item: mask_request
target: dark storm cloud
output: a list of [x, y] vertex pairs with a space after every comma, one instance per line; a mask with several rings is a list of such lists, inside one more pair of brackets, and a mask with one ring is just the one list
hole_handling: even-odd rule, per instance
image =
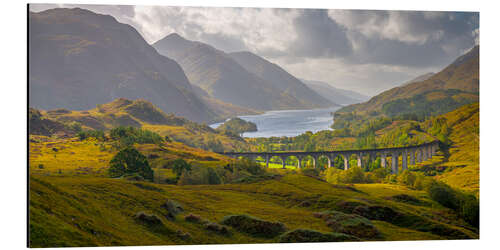
[[447, 63], [475, 45], [478, 34], [474, 32], [479, 27], [479, 17], [477, 13], [449, 12], [388, 11], [375, 11], [343, 10], [337, 11], [333, 10], [329, 13], [331, 18], [347, 29], [348, 37], [354, 45], [354, 53], [346, 58], [346, 62], [355, 63], [372, 63], [416, 67], [423, 67], [443, 65]]
[[328, 16], [327, 10], [304, 10], [300, 16], [296, 18], [293, 22], [297, 37], [293, 43], [288, 48], [291, 53], [297, 56], [312, 57], [341, 57], [346, 56], [352, 53], [352, 49], [350, 41], [347, 39], [345, 30]]

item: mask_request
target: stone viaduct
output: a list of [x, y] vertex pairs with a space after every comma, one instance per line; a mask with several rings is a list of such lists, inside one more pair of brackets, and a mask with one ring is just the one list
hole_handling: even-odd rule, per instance
[[328, 167], [332, 167], [332, 163], [339, 155], [344, 159], [344, 169], [347, 170], [350, 166], [349, 160], [354, 154], [357, 159], [357, 167], [364, 167], [364, 158], [368, 160], [380, 157], [382, 167], [386, 168], [389, 156], [391, 159], [391, 172], [396, 175], [398, 172], [399, 157], [401, 156], [402, 170], [408, 169], [408, 165], [413, 165], [433, 157], [439, 145], [439, 141], [434, 141], [432, 142], [415, 146], [373, 149], [348, 150], [336, 151], [301, 152], [227, 152], [219, 153], [233, 158], [244, 157], [255, 160], [260, 157], [266, 161], [266, 166], [269, 167], [269, 162], [272, 157], [277, 157], [281, 159], [284, 168], [286, 168], [286, 159], [293, 156], [298, 159], [298, 168], [301, 168], [302, 160], [306, 157], [312, 157], [314, 167], [316, 167], [316, 163], [320, 157], [326, 157], [328, 163]]

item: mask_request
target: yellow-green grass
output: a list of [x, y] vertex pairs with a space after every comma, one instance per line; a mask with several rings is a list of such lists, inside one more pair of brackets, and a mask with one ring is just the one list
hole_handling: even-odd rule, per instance
[[[45, 136], [36, 136], [36, 142], [29, 142], [29, 165], [30, 173], [59, 175], [96, 176], [107, 176], [107, 170], [109, 166], [109, 162], [118, 151], [113, 141], [103, 142], [91, 138], [81, 141], [76, 138], [62, 139], [43, 137]], [[134, 145], [140, 152], [147, 156], [155, 156], [155, 159], [150, 159], [150, 165], [158, 172], [158, 176], [171, 177], [167, 170], [160, 170], [166, 164], [173, 160], [180, 158], [188, 159], [188, 162], [201, 166], [213, 167], [225, 165], [231, 161], [230, 158], [211, 152], [187, 146], [181, 143], [175, 142], [170, 142], [159, 145], [151, 144], [138, 144]]]
[[91, 139], [90, 140], [80, 141], [76, 139], [54, 139], [46, 138], [46, 141], [32, 142], [29, 143], [29, 160], [30, 172], [35, 172], [69, 174], [81, 174], [102, 175], [113, 155], [110, 143], [99, 142]]
[[155, 132], [163, 136], [167, 136], [177, 141], [185, 142], [191, 145], [200, 145], [207, 144], [208, 141], [216, 141], [220, 142], [225, 150], [233, 150], [239, 148], [248, 148], [247, 144], [244, 140], [242, 141], [231, 138], [226, 135], [217, 133], [202, 132], [197, 130], [193, 130], [182, 126], [160, 125], [143, 124], [142, 128]]
[[[187, 222], [183, 218], [186, 214], [193, 213], [213, 222], [220, 222], [224, 216], [235, 214], [247, 214], [266, 220], [283, 222], [288, 229], [307, 228], [325, 232], [331, 231], [322, 220], [314, 217], [312, 213], [334, 208], [339, 201], [354, 200], [369, 204], [377, 204], [387, 206], [404, 213], [417, 215], [452, 228], [456, 228], [453, 214], [428, 198], [424, 192], [411, 190], [399, 186], [384, 184], [368, 185], [355, 185], [361, 192], [334, 185], [298, 174], [287, 174], [280, 179], [271, 180], [250, 184], [235, 184], [213, 185], [181, 186], [127, 181], [122, 179], [101, 178], [97, 177], [87, 178], [66, 176], [62, 177], [33, 174], [30, 177], [30, 226], [32, 247], [49, 246], [141, 245], [274, 242], [278, 239], [269, 239], [255, 238], [232, 230], [232, 236], [223, 236], [207, 231], [203, 226]], [[444, 237], [400, 227], [384, 222], [373, 221], [386, 240], [440, 239]], [[133, 216], [140, 211], [157, 214], [166, 226], [167, 233], [163, 234], [156, 233], [134, 221]], [[166, 212], [160, 207], [167, 199], [173, 199], [182, 205], [185, 211], [173, 222], [165, 219]], [[389, 200], [385, 197], [403, 193], [413, 195], [426, 203], [418, 206]], [[183, 240], [176, 236], [177, 229], [191, 234], [192, 238], [188, 240]], [[478, 235], [465, 229], [457, 229], [476, 239]], [[299, 206], [304, 201], [309, 201], [312, 205], [308, 207]]]
[[442, 164], [450, 169], [436, 178], [454, 187], [467, 191], [472, 192], [479, 196], [479, 103], [474, 103], [463, 107], [447, 114], [441, 116], [447, 119], [448, 124], [451, 128], [450, 138], [452, 145], [449, 151], [450, 155], [447, 163]]

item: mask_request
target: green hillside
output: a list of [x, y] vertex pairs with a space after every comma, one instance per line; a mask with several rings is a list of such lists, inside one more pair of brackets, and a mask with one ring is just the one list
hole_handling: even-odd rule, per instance
[[[68, 126], [81, 126], [83, 130], [97, 130], [108, 131], [113, 128], [120, 126], [129, 126], [147, 129], [156, 132], [164, 137], [167, 136], [171, 139], [178, 142], [182, 142], [188, 145], [214, 151], [233, 150], [242, 150], [247, 148], [246, 142], [241, 137], [233, 135], [227, 135], [210, 128], [209, 126], [192, 122], [184, 118], [176, 116], [172, 114], [166, 114], [146, 100], [129, 100], [124, 98], [120, 98], [106, 104], [100, 104], [94, 109], [83, 111], [72, 111], [63, 109], [44, 111], [36, 111], [47, 121], [51, 121]], [[48, 135], [32, 130], [32, 133], [37, 134]], [[34, 126], [39, 123], [34, 122]], [[75, 133], [69, 133], [70, 136]]]
[[[324, 220], [315, 216], [315, 212], [321, 212], [334, 209], [348, 211], [350, 204], [358, 204], [368, 207], [381, 206], [390, 213], [399, 215], [397, 221], [387, 217], [369, 220], [357, 225], [365, 230], [373, 230], [376, 236], [361, 238], [367, 240], [404, 240], [478, 238], [474, 229], [465, 229], [462, 221], [456, 219], [450, 211], [429, 199], [425, 192], [412, 190], [394, 185], [359, 185], [349, 188], [332, 185], [300, 174], [288, 174], [278, 179], [251, 184], [185, 186], [150, 184], [105, 178], [80, 177], [66, 177], [31, 175], [30, 188], [31, 247], [54, 246], [85, 246], [140, 245], [238, 243], [277, 242], [279, 237], [266, 238], [239, 231], [232, 227], [227, 227], [228, 232], [211, 228], [204, 222], [192, 222], [188, 215], [199, 216], [203, 220], [220, 223], [226, 215], [247, 214], [268, 221], [283, 222], [287, 231], [298, 229], [310, 229], [325, 233], [331, 232], [346, 233], [348, 229], [332, 230]], [[169, 211], [161, 206], [168, 200], [172, 200], [182, 206], [182, 211], [172, 220], [166, 219]], [[393, 196], [403, 193], [415, 197], [423, 203], [417, 205], [391, 200]], [[138, 212], [143, 212], [156, 215], [158, 221], [146, 222], [135, 219]], [[353, 223], [353, 219], [341, 219], [338, 223]]]
[[422, 120], [429, 116], [442, 114], [453, 110], [463, 105], [479, 101], [479, 46], [476, 46], [470, 51], [456, 60], [440, 72], [425, 80], [408, 84], [388, 90], [372, 98], [368, 101], [363, 103], [351, 105], [338, 110], [335, 114], [335, 119], [334, 128], [345, 128], [347, 123], [364, 119], [367, 117], [388, 116], [390, 117], [411, 115]]
[[[178, 142], [163, 140], [156, 143], [134, 143], [133, 147], [146, 157], [154, 173], [153, 182], [132, 178], [109, 178], [108, 170], [110, 161], [120, 148], [120, 140], [114, 139], [112, 129], [102, 137], [87, 137], [30, 135], [29, 159], [30, 189], [30, 247], [57, 246], [88, 246], [235, 243], [382, 240], [478, 239], [478, 229], [467, 222], [469, 217], [435, 196], [431, 179], [438, 179], [464, 191], [477, 191], [478, 161], [478, 104], [473, 104], [417, 124], [421, 133], [448, 143], [433, 159], [411, 167], [411, 174], [406, 172], [397, 177], [375, 168], [374, 173], [359, 171], [355, 168], [345, 171], [330, 169], [322, 172], [309, 168], [299, 170], [263, 169], [250, 162], [238, 161]], [[157, 117], [155, 111], [144, 112], [145, 103], [121, 100], [100, 107], [103, 113], [120, 110], [139, 122], [150, 121], [141, 129], [159, 126], [183, 127], [162, 123], [179, 124], [183, 122], [168, 116]], [[391, 123], [376, 131], [381, 136], [404, 130], [407, 125], [415, 129], [414, 121]], [[192, 169], [177, 176], [174, 165], [177, 159], [185, 159]], [[77, 117], [82, 114], [58, 110], [50, 114], [51, 119], [62, 120], [61, 114]], [[457, 191], [445, 191], [454, 197], [469, 197]], [[133, 114], [138, 110], [147, 115], [139, 119]], [[95, 115], [97, 121], [109, 119]], [[417, 180], [408, 182], [415, 173]], [[84, 114], [92, 115], [96, 110]]]

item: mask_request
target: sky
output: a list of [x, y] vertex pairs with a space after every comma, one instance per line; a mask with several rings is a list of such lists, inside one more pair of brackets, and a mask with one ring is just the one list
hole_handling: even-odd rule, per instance
[[30, 6], [30, 10], [36, 12], [59, 7], [71, 8], [76, 7], [84, 8], [98, 13], [111, 15], [121, 22], [133, 26], [150, 44], [174, 32], [187, 39], [204, 42], [226, 52], [250, 51], [280, 66], [293, 75], [302, 79], [322, 81], [337, 87], [352, 90], [370, 96], [399, 85], [420, 75], [430, 72], [438, 72], [474, 46], [479, 44], [479, 12], [460, 12], [360, 10], [239, 8], [203, 7], [177, 7], [161, 6], [36, 4]]

